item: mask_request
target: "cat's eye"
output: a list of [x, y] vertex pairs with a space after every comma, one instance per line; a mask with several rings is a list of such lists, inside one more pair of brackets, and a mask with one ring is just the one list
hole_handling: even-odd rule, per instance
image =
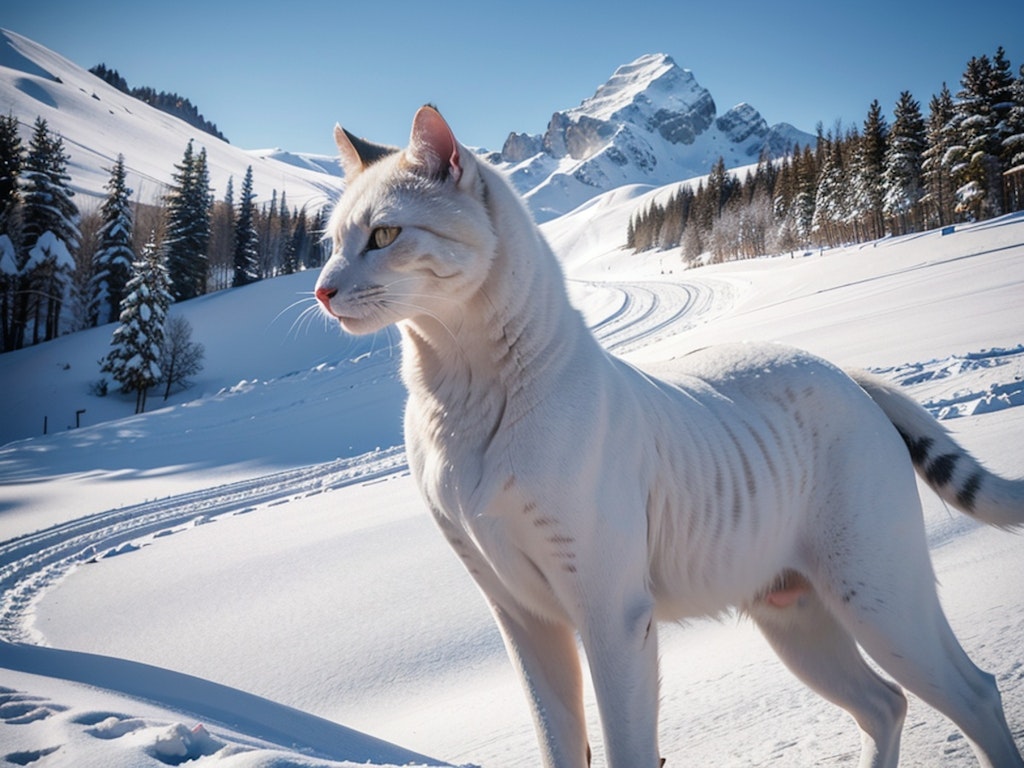
[[377, 227], [371, 233], [369, 241], [367, 245], [367, 250], [380, 249], [384, 248], [392, 244], [398, 236], [401, 231], [401, 227]]

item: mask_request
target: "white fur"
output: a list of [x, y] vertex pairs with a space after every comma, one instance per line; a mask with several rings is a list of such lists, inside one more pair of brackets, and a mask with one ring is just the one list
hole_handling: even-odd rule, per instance
[[[409, 464], [438, 525], [484, 592], [522, 678], [535, 716], [544, 766], [580, 768], [589, 762], [575, 632], [585, 648], [598, 701], [609, 767], [657, 767], [657, 620], [714, 614], [739, 606], [758, 623], [785, 663], [811, 687], [851, 712], [863, 732], [862, 768], [896, 766], [905, 700], [900, 690], [871, 671], [857, 650], [857, 643], [887, 672], [961, 726], [985, 766], [1024, 766], [1006, 724], [994, 680], [971, 664], [952, 634], [938, 603], [909, 453], [887, 412], [909, 411], [901, 396], [861, 376], [861, 384], [827, 363], [798, 351], [767, 344], [705, 349], [644, 373], [603, 351], [567, 299], [561, 269], [516, 195], [498, 173], [460, 148], [437, 113], [426, 107], [415, 118], [409, 148], [364, 167], [340, 136], [350, 182], [330, 224], [336, 250], [317, 283], [320, 301], [351, 332], [369, 332], [397, 322], [403, 337], [403, 377], [409, 392], [405, 426]], [[1009, 486], [1002, 525], [1024, 523], [1020, 484]], [[400, 226], [401, 234], [387, 249], [364, 249], [375, 226]], [[905, 434], [920, 435], [918, 416], [901, 426]]]

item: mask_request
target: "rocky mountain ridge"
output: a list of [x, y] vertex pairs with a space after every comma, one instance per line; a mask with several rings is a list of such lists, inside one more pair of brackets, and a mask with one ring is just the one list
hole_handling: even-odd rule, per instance
[[691, 71], [680, 67], [666, 54], [649, 54], [617, 69], [608, 81], [577, 107], [553, 114], [544, 134], [511, 133], [500, 152], [488, 154], [488, 158], [509, 172], [518, 190], [526, 197], [540, 222], [565, 213], [596, 195], [620, 185], [638, 183], [659, 185], [706, 174], [720, 156], [729, 168], [755, 163], [765, 150], [774, 158], [791, 150], [794, 145], [814, 141], [814, 137], [785, 123], [770, 126], [753, 106], [742, 102], [719, 116], [712, 94], [698, 83]]

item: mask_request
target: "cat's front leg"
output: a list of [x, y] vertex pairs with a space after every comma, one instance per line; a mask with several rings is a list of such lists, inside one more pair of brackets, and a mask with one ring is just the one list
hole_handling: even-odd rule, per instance
[[505, 608], [492, 602], [492, 611], [503, 636], [510, 659], [520, 676], [527, 693], [540, 744], [543, 768], [586, 768], [590, 763], [583, 706], [581, 670], [573, 629], [566, 624], [541, 619], [516, 607]]
[[610, 599], [588, 612], [580, 633], [589, 663], [604, 735], [608, 768], [656, 768], [664, 763], [658, 756], [657, 731], [658, 672], [657, 628], [653, 616], [653, 601], [643, 590], [622, 599]]

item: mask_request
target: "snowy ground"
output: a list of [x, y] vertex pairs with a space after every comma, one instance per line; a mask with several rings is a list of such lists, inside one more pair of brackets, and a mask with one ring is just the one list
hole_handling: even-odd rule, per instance
[[[191, 764], [273, 768], [354, 764], [442, 764], [516, 768], [538, 764], [527, 708], [480, 596], [431, 523], [408, 476], [399, 434], [402, 397], [393, 335], [351, 341], [298, 314], [316, 276], [307, 273], [181, 304], [208, 352], [208, 366], [193, 389], [143, 417], [114, 418], [130, 411], [130, 400], [86, 394], [112, 329], [100, 329], [1, 357], [0, 511], [0, 764], [103, 767]], [[685, 272], [671, 254], [631, 255], [615, 249], [640, 188], [606, 196], [544, 228], [566, 265], [572, 295], [605, 345], [641, 364], [718, 341], [757, 338], [799, 344], [845, 365], [871, 367], [906, 386], [993, 468], [1020, 477], [1024, 464], [1024, 319], [1024, 217], [829, 252], [735, 263]], [[848, 716], [808, 692], [786, 673], [748, 621], [732, 618], [662, 628], [662, 746], [669, 765], [856, 765], [859, 738]], [[967, 651], [999, 680], [1010, 725], [1024, 748], [1024, 544], [1019, 537], [978, 527], [925, 493], [925, 515], [944, 604]], [[903, 766], [974, 765], [969, 748], [950, 723], [913, 699], [904, 735]], [[87, 408], [84, 427], [38, 435], [42, 402], [52, 415]], [[596, 713], [588, 697], [591, 727], [597, 734]], [[595, 735], [595, 765], [603, 764]]]

